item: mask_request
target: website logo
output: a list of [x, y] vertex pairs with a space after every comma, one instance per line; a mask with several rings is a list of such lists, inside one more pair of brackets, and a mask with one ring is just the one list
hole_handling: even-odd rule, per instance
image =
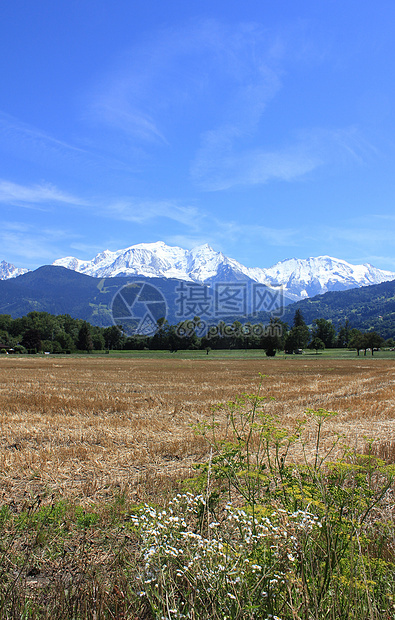
[[121, 327], [123, 332], [129, 336], [135, 335], [148, 336], [153, 336], [158, 329], [157, 321], [162, 318], [166, 318], [167, 314], [167, 304], [163, 295], [159, 289], [152, 284], [141, 281], [135, 281], [124, 286], [116, 293], [112, 301], [111, 310], [112, 318], [114, 325]]

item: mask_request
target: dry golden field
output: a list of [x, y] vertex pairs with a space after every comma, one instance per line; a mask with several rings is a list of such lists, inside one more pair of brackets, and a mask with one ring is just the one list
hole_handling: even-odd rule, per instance
[[3, 501], [20, 502], [25, 497], [52, 493], [85, 503], [96, 502], [116, 492], [126, 491], [138, 499], [191, 473], [191, 464], [207, 457], [207, 443], [193, 432], [193, 424], [212, 418], [211, 406], [232, 399], [243, 392], [256, 393], [260, 379], [259, 373], [264, 374], [262, 394], [275, 398], [267, 403], [267, 411], [278, 417], [283, 425], [291, 428], [295, 420], [308, 408], [323, 408], [340, 413], [331, 422], [331, 431], [343, 433], [351, 446], [363, 447], [366, 435], [395, 446], [395, 365], [393, 361], [374, 359], [272, 359], [252, 360], [124, 359], [104, 357], [4, 357], [0, 358], [0, 411], [1, 417], [0, 470]]

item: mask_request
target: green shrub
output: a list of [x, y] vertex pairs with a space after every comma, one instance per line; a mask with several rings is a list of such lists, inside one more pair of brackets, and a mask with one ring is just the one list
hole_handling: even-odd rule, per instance
[[[358, 454], [346, 448], [341, 448], [341, 457], [331, 462], [330, 457], [335, 449], [340, 449], [341, 437], [335, 436], [325, 451], [322, 445], [322, 428], [336, 413], [322, 409], [309, 411], [292, 432], [282, 427], [277, 420], [265, 412], [266, 399], [258, 395], [244, 395], [217, 408], [226, 413], [226, 423], [221, 427], [215, 418], [210, 424], [200, 425], [198, 431], [206, 437], [211, 447], [210, 461], [198, 467], [199, 476], [190, 483], [201, 493], [177, 496], [165, 510], [147, 506], [131, 519], [141, 538], [140, 596], [148, 605], [154, 618], [245, 619], [256, 618], [354, 620], [393, 618], [395, 590], [394, 525], [391, 517], [394, 469], [376, 456], [372, 450], [366, 454]], [[316, 427], [315, 451], [312, 458], [307, 459], [302, 430], [309, 419]], [[290, 457], [291, 449], [296, 443], [305, 457], [303, 463], [294, 463]]]

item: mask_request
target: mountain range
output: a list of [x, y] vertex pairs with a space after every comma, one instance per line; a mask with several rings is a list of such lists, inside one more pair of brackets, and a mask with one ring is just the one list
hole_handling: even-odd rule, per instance
[[[223, 319], [229, 324], [236, 320], [268, 323], [271, 313], [263, 311], [244, 319], [235, 312], [225, 317], [217, 316], [213, 311], [209, 316], [207, 310], [215, 309], [212, 295], [217, 285], [189, 284], [176, 279], [164, 278], [149, 278], [142, 276], [103, 278], [92, 277], [61, 267], [47, 265], [13, 278], [0, 281], [0, 314], [8, 314], [15, 318], [24, 316], [32, 311], [45, 312], [56, 315], [68, 314], [74, 318], [86, 320], [92, 324], [105, 327], [112, 324], [122, 313], [113, 305], [125, 289], [129, 295], [134, 286], [138, 292], [140, 286], [147, 283], [148, 291], [154, 289], [162, 295], [167, 306], [166, 317], [170, 324], [176, 324], [184, 318], [180, 302], [186, 287], [190, 286], [196, 303], [185, 309], [185, 318], [192, 318], [197, 314], [209, 325]], [[386, 338], [395, 337], [395, 280], [379, 284], [335, 292], [330, 292], [287, 305], [279, 316], [291, 326], [296, 309], [300, 309], [308, 325], [318, 318], [330, 319], [336, 328], [348, 320], [351, 327], [365, 330], [374, 329]], [[163, 317], [163, 308], [153, 300], [158, 309], [159, 315]], [[125, 318], [115, 322], [125, 326]], [[271, 289], [267, 289], [269, 302], [272, 296]]]
[[[117, 251], [104, 250], [87, 262], [71, 256], [56, 260], [53, 264], [95, 278], [131, 277], [162, 278], [208, 285], [221, 282], [255, 282], [276, 289], [282, 288], [286, 303], [308, 298], [331, 291], [339, 291], [377, 284], [395, 279], [395, 272], [381, 270], [369, 264], [353, 265], [344, 260], [326, 256], [322, 256], [305, 259], [286, 259], [268, 268], [257, 268], [246, 267], [237, 261], [211, 248], [207, 243], [190, 250], [169, 246], [160, 241], [155, 243], [139, 244]], [[0, 280], [17, 277], [29, 270], [19, 269], [4, 261], [0, 265]]]

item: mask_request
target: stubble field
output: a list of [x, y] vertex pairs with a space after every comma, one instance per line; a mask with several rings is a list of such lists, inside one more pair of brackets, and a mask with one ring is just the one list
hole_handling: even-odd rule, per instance
[[[267, 402], [266, 411], [277, 418], [282, 425], [291, 429], [308, 408], [324, 408], [338, 413], [326, 430], [327, 436], [341, 432], [349, 445], [363, 450], [367, 437], [376, 439], [383, 450], [395, 450], [395, 365], [393, 361], [374, 359], [337, 360], [333, 359], [191, 360], [185, 359], [139, 360], [84, 357], [74, 358], [34, 358], [9, 356], [0, 360], [0, 471], [3, 502], [22, 502], [23, 498], [56, 495], [87, 505], [92, 504], [118, 493], [125, 493], [138, 501], [153, 497], [192, 473], [192, 464], [208, 457], [208, 446], [204, 438], [196, 434], [193, 428], [197, 423], [212, 420], [212, 406], [233, 399], [242, 393], [256, 393], [263, 374], [261, 394], [273, 398]], [[306, 426], [306, 454], [313, 453], [315, 433]]]

